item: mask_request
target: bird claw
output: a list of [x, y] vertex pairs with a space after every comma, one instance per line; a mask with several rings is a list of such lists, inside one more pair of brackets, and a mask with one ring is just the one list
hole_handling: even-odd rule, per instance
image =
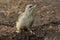
[[35, 35], [35, 33], [31, 31], [30, 32], [30, 33]]

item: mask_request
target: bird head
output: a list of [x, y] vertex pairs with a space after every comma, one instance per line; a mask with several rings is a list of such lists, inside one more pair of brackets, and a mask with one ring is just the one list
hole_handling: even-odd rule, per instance
[[25, 9], [25, 11], [27, 11], [32, 12], [33, 10], [36, 6], [36, 4], [28, 4]]

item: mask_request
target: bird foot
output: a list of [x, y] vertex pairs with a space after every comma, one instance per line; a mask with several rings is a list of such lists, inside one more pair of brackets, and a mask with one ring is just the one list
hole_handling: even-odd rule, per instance
[[30, 32], [30, 33], [35, 35], [35, 33], [31, 31]]
[[15, 31], [18, 33], [19, 33], [19, 31]]

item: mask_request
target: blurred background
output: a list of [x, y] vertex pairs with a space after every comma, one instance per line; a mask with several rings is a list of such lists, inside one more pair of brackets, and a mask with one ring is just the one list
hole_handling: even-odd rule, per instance
[[[60, 0], [0, 0], [0, 40], [60, 40]], [[16, 28], [15, 27], [17, 18], [19, 14], [20, 13], [24, 12], [25, 7], [27, 4], [31, 4], [29, 3], [33, 3], [37, 4], [37, 6], [33, 12], [33, 16], [35, 17], [34, 20], [34, 22], [32, 26], [31, 25], [31, 30], [37, 34], [35, 35], [34, 35], [27, 31], [28, 32], [23, 32], [18, 34], [16, 33], [15, 32]], [[28, 34], [28, 35], [27, 36], [27, 34]]]

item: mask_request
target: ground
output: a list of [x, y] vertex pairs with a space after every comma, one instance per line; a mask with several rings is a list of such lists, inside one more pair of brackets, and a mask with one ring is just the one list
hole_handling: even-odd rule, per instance
[[[60, 10], [59, 12], [60, 8], [60, 0], [0, 0], [0, 40], [60, 40]], [[29, 31], [18, 33], [15, 32], [16, 28], [15, 27], [18, 15], [19, 15], [19, 11], [20, 13], [24, 12], [25, 7], [27, 4], [31, 4], [29, 3], [33, 3], [37, 4], [37, 6], [33, 12], [34, 20], [35, 18], [34, 22], [31, 27], [31, 30], [37, 34], [34, 35], [29, 32]]]

